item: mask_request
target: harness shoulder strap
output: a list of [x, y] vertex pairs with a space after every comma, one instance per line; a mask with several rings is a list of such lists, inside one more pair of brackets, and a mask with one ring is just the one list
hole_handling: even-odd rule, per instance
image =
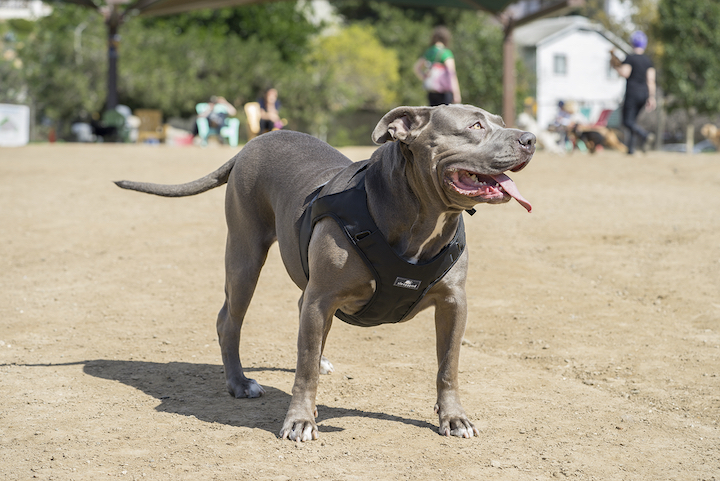
[[359, 312], [352, 315], [337, 310], [336, 316], [348, 323], [366, 327], [402, 321], [425, 295], [452, 267], [459, 258], [465, 247], [465, 235], [462, 217], [453, 240], [432, 260], [423, 264], [412, 264], [398, 256], [386, 240], [370, 215], [367, 206], [367, 198], [364, 186], [364, 173], [357, 186], [342, 192], [318, 198], [309, 206], [302, 220], [301, 235], [301, 256], [306, 277], [309, 276], [307, 256], [310, 237], [315, 223], [323, 217], [332, 217], [340, 226], [359, 254], [373, 274], [376, 282], [376, 290], [372, 298]]

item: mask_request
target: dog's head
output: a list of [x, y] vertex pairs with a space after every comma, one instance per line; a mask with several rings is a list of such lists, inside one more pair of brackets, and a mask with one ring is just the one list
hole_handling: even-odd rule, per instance
[[504, 172], [508, 171], [517, 172], [525, 167], [534, 154], [536, 139], [532, 133], [506, 128], [502, 118], [477, 107], [466, 105], [449, 105], [436, 107], [399, 107], [391, 111], [380, 120], [373, 133], [373, 140], [379, 144], [389, 141], [397, 141], [404, 144], [405, 157], [412, 162], [426, 164], [417, 166], [432, 170], [436, 188], [440, 190], [441, 195], [452, 208], [468, 209], [478, 203], [504, 203], [514, 198], [530, 212], [532, 207], [522, 196], [513, 182]]

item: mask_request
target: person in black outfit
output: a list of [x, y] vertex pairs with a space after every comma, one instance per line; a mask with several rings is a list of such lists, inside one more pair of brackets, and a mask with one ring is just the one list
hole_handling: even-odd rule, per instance
[[641, 147], [644, 152], [652, 143], [655, 138], [654, 134], [648, 132], [636, 123], [636, 119], [644, 105], [648, 111], [654, 110], [656, 105], [655, 95], [656, 85], [656, 73], [651, 60], [644, 53], [647, 43], [647, 37], [642, 31], [635, 31], [630, 38], [633, 48], [633, 53], [629, 54], [622, 63], [616, 63], [612, 65], [621, 76], [627, 79], [626, 89], [622, 111], [623, 123], [629, 130], [629, 136], [627, 140], [628, 154], [634, 154], [635, 137], [639, 138]]
[[282, 129], [284, 125], [282, 120], [279, 115], [280, 103], [278, 99], [278, 91], [274, 88], [269, 88], [264, 93], [262, 97], [258, 99], [261, 111], [260, 128], [260, 133], [265, 133], [274, 130]]

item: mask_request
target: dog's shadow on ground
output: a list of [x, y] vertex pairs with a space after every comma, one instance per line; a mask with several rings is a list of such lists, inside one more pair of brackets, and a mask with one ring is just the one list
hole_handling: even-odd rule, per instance
[[[241, 427], [262, 429], [276, 435], [280, 430], [292, 395], [261, 382], [266, 392], [262, 397], [254, 399], [235, 399], [226, 392], [222, 365], [218, 365], [178, 362], [162, 363], [121, 360], [93, 360], [84, 362], [84, 372], [94, 377], [117, 381], [140, 390], [162, 402], [156, 407], [156, 411], [192, 416], [205, 422], [218, 423]], [[383, 413], [318, 405], [318, 430], [323, 433], [343, 430], [332, 425], [331, 420], [336, 418], [351, 417], [378, 419], [407, 424], [436, 431], [436, 427], [425, 421]], [[244, 370], [252, 377], [252, 372], [278, 370], [294, 372], [290, 369], [268, 368], [251, 368]]]

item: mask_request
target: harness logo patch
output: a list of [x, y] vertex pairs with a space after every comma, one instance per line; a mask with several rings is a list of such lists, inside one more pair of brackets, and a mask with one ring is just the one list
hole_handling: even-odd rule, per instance
[[421, 280], [416, 280], [399, 277], [397, 277], [393, 285], [396, 287], [398, 287], [415, 290], [419, 288], [421, 284]]

